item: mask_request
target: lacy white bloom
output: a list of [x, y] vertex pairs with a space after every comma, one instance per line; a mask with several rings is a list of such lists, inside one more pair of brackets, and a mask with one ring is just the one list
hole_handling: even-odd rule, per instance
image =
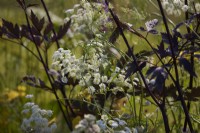
[[49, 126], [49, 122], [47, 118], [51, 117], [53, 114], [54, 113], [50, 110], [48, 110], [40, 109], [39, 106], [34, 104], [35, 103], [29, 102], [24, 105], [24, 110], [22, 112], [23, 116], [25, 114], [29, 116], [28, 118], [24, 118], [22, 123], [21, 125], [21, 129], [25, 132], [29, 132], [46, 133], [52, 133], [57, 127], [55, 123], [54, 123], [50, 125]]
[[93, 86], [89, 86], [88, 88], [88, 92], [91, 94], [92, 94], [96, 91], [94, 87]]
[[[162, 0], [162, 5], [164, 9], [165, 9], [167, 14], [169, 15], [173, 15], [177, 17], [181, 15], [182, 13], [183, 11], [183, 13], [189, 10], [190, 11], [194, 11], [192, 2], [194, 2], [194, 0], [188, 0], [188, 5], [185, 5], [185, 1], [183, 0]], [[196, 8], [196, 4], [198, 4], [197, 2], [195, 5]], [[197, 11], [197, 8], [196, 9]]]
[[200, 12], [200, 3], [196, 3], [195, 6], [196, 11], [199, 12]]
[[109, 120], [108, 123], [112, 128], [117, 128], [119, 125], [117, 122], [113, 120]]
[[96, 118], [95, 116], [90, 114], [86, 114], [85, 116], [84, 114], [84, 119], [81, 120], [77, 126], [76, 124], [74, 131], [71, 133], [78, 133], [82, 132], [89, 133], [100, 133], [101, 130], [99, 126], [98, 125], [97, 123], [96, 125]]
[[187, 12], [189, 8], [188, 5], [186, 5], [182, 6], [182, 8], [183, 12]]

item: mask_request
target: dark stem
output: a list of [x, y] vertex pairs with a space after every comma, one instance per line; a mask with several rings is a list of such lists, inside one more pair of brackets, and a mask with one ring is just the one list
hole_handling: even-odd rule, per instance
[[39, 57], [32, 51], [21, 42], [17, 42], [6, 38], [1, 37], [2, 40], [5, 40], [19, 45], [23, 47], [34, 56], [37, 60], [41, 61]]
[[[71, 131], [73, 130], [72, 125], [68, 120], [62, 107], [62, 103], [60, 102], [59, 97], [57, 94], [56, 90], [50, 76], [48, 72], [48, 70], [47, 66], [46, 66], [41, 54], [38, 46], [33, 35], [33, 32], [32, 32], [30, 24], [26, 10], [27, 9], [25, 5], [24, 9], [24, 13], [25, 13], [26, 20], [28, 27], [29, 30], [34, 43], [36, 48], [39, 55], [39, 57], [44, 68], [47, 75], [49, 81], [52, 87], [53, 92], [57, 100], [59, 107], [60, 108], [66, 122], [68, 126]], [[23, 0], [23, 3], [25, 3], [25, 0]]]
[[[192, 50], [190, 57], [190, 61], [192, 69], [193, 72], [194, 70], [194, 53]], [[191, 89], [192, 91], [193, 85], [193, 78], [194, 78], [193, 74], [190, 74], [189, 89]], [[187, 120], [185, 119], [183, 130], [185, 132], [187, 128]], [[189, 15], [188, 10], [185, 14], [185, 19], [188, 20], [189, 19]], [[188, 112], [190, 109], [190, 103], [189, 99], [187, 104]], [[190, 29], [187, 25], [187, 32], [190, 33], [191, 33]], [[188, 0], [185, 0], [185, 5], [188, 5]], [[191, 43], [193, 49], [194, 46], [194, 42]], [[196, 13], [196, 8], [195, 11]]]
[[[60, 88], [61, 94], [62, 92], [63, 97], [65, 100], [66, 105], [64, 106], [69, 106], [69, 108], [71, 112], [73, 115], [74, 117], [75, 115], [75, 114], [71, 106], [70, 105], [70, 104], [67, 97], [63, 88]], [[44, 0], [41, 0], [41, 2], [45, 11], [48, 18], [49, 23], [53, 26], [53, 25], [52, 21], [47, 8], [45, 3]], [[55, 42], [56, 40], [57, 48], [60, 48], [60, 45], [58, 41], [56, 33], [54, 27], [52, 29], [52, 31], [56, 39]]]
[[183, 93], [179, 83], [179, 77], [178, 70], [177, 66], [176, 59], [174, 51], [173, 46], [172, 38], [171, 38], [169, 29], [166, 18], [165, 17], [164, 11], [163, 10], [162, 5], [160, 1], [161, 0], [157, 0], [159, 6], [163, 19], [164, 24], [166, 29], [170, 44], [170, 48], [172, 53], [173, 62], [175, 71], [176, 79], [176, 85], [180, 100], [185, 114], [186, 118], [187, 121], [191, 132], [193, 133], [194, 132], [191, 121], [187, 107], [183, 97]]
[[165, 128], [165, 132], [168, 133], [170, 133], [170, 130], [168, 118], [166, 113], [166, 109], [164, 104], [160, 106], [160, 108], [163, 118]]
[[[42, 0], [41, 1], [41, 2], [46, 13], [49, 23], [53, 26], [53, 25], [52, 21], [47, 8], [45, 2]], [[58, 41], [56, 33], [54, 27], [52, 29], [52, 31], [56, 39], [55, 42], [56, 40], [57, 48], [60, 48], [60, 45]]]
[[[118, 28], [121, 35], [128, 49], [128, 50], [131, 54], [132, 60], [133, 58], [134, 64], [135, 64], [138, 71], [140, 75], [145, 86], [145, 87], [153, 99], [157, 105], [160, 105], [159, 100], [158, 102], [156, 98], [150, 90], [147, 83], [145, 78], [142, 72], [141, 71], [141, 70], [138, 65], [136, 57], [133, 52], [126, 38], [120, 25], [119, 19], [118, 18], [109, 7], [109, 10], [109, 11], [113, 18], [117, 26], [117, 28]], [[109, 4], [107, 0], [105, 0], [105, 1], [108, 8], [109, 6]]]
[[[142, 72], [139, 68], [136, 58], [127, 40], [120, 25], [120, 22], [118, 18], [113, 12], [110, 8], [109, 8], [109, 12], [110, 12], [117, 26], [124, 41], [128, 49], [131, 54], [131, 56], [141, 77], [146, 89], [147, 89], [148, 92], [154, 101], [159, 107], [162, 112], [162, 113], [164, 120], [165, 129], [166, 133], [169, 133], [170, 131], [168, 120], [167, 113], [166, 115], [165, 108], [165, 104], [159, 102], [154, 95], [150, 90], [148, 85], [147, 84], [146, 80]], [[109, 3], [108, 2], [107, 0], [105, 1], [107, 6], [109, 7]]]

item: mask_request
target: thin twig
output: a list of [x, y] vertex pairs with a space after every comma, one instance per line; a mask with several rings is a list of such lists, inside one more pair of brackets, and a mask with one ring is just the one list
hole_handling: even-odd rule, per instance
[[[58, 96], [55, 88], [50, 76], [48, 72], [48, 68], [46, 66], [41, 54], [38, 46], [33, 35], [30, 24], [27, 13], [26, 9], [27, 9], [26, 5], [24, 8], [24, 12], [25, 14], [26, 20], [28, 27], [29, 30], [34, 43], [36, 47], [38, 53], [41, 60], [41, 62], [44, 68], [48, 78], [53, 90], [55, 96], [57, 100], [62, 113], [67, 124], [70, 130], [72, 131], [72, 125], [68, 120], [62, 107], [62, 105], [60, 101], [59, 102], [59, 98]], [[25, 0], [23, 0], [23, 3], [25, 3]]]
[[123, 39], [128, 49], [131, 54], [132, 60], [133, 58], [134, 64], [135, 64], [138, 71], [140, 75], [145, 86], [145, 87], [151, 96], [154, 101], [159, 107], [163, 115], [164, 120], [165, 124], [165, 130], [167, 133], [171, 132], [170, 131], [168, 120], [165, 109], [165, 107], [163, 107], [163, 104], [159, 102], [155, 96], [154, 95], [149, 88], [149, 87], [143, 74], [141, 70], [138, 65], [136, 57], [133, 52], [129, 44], [127, 39], [126, 38], [120, 25], [120, 22], [118, 18], [109, 7], [109, 4], [107, 0], [105, 0], [105, 2], [108, 8], [110, 13], [114, 20], [116, 24]]
[[173, 62], [175, 70], [176, 80], [176, 85], [177, 89], [181, 102], [186, 118], [187, 119], [190, 130], [192, 133], [194, 132], [193, 128], [189, 114], [186, 104], [183, 97], [183, 93], [179, 83], [179, 78], [178, 69], [177, 65], [174, 51], [173, 46], [172, 38], [171, 38], [169, 29], [165, 16], [162, 5], [160, 0], [157, 0], [161, 13], [163, 17], [163, 20], [167, 33], [170, 45], [170, 47], [172, 54]]
[[[47, 8], [45, 2], [42, 0], [41, 1], [41, 2], [46, 13], [49, 23], [53, 26], [53, 22], [52, 24], [52, 21]], [[56, 39], [55, 39], [57, 46], [57, 48], [60, 48], [60, 45], [57, 38], [57, 35], [55, 31], [54, 26], [52, 29], [52, 31], [53, 33]]]

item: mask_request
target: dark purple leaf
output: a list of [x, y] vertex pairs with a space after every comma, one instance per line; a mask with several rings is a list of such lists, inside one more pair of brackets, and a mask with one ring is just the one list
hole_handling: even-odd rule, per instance
[[31, 16], [30, 16], [32, 23], [34, 26], [38, 31], [39, 33], [41, 31], [44, 25], [45, 19], [44, 21], [44, 16], [43, 18], [39, 20], [37, 16], [36, 16], [32, 10], [31, 11]]
[[24, 9], [24, 5], [25, 5], [23, 1], [21, 0], [16, 0], [17, 2], [21, 7], [22, 8]]
[[34, 36], [34, 42], [35, 40], [34, 44], [35, 43], [39, 46], [40, 46], [42, 42], [42, 38], [41, 40], [40, 36]]
[[[137, 68], [135, 63], [133, 62], [128, 64], [128, 68], [126, 72], [125, 79], [126, 79], [139, 70], [138, 69], [138, 68]], [[146, 66], [146, 62], [139, 62], [138, 65], [139, 69], [140, 70], [141, 70]]]
[[188, 40], [191, 40], [198, 39], [197, 35], [196, 34], [192, 32], [193, 33], [188, 33], [183, 35], [184, 38]]
[[35, 35], [40, 36], [41, 35], [39, 31], [34, 27], [31, 27], [32, 34]]
[[137, 30], [144, 31], [145, 31], [147, 30], [143, 27], [141, 27]]
[[199, 61], [200, 59], [200, 54], [194, 54], [194, 57], [198, 59]]
[[70, 26], [71, 22], [71, 20], [69, 21], [62, 26], [61, 25], [57, 34], [57, 36], [54, 35], [52, 38], [52, 41], [55, 41], [61, 39], [67, 32]]
[[32, 41], [33, 41], [33, 40], [29, 31], [28, 27], [26, 25], [22, 25], [21, 28], [21, 36], [26, 38]]
[[160, 93], [162, 91], [164, 86], [165, 82], [166, 79], [164, 75], [160, 73], [160, 74], [157, 75], [155, 82], [155, 87]]
[[192, 88], [187, 88], [190, 89], [192, 90], [190, 91], [188, 91], [184, 94], [186, 94], [187, 99], [195, 101], [199, 100], [200, 96], [200, 87], [198, 86], [199, 87], [195, 87], [191, 89]]
[[119, 30], [117, 27], [112, 34], [109, 39], [109, 42], [113, 44], [115, 43], [119, 36], [120, 35]]
[[150, 30], [147, 32], [153, 34], [158, 34], [158, 31], [154, 29]]
[[3, 19], [2, 18], [3, 26], [4, 28], [8, 30], [4, 30], [8, 32], [4, 33], [10, 38], [18, 39], [20, 34], [19, 26], [17, 24], [13, 25], [12, 23], [7, 21]]
[[163, 67], [158, 67], [152, 72], [151, 79], [152, 79], [156, 77], [161, 74], [166, 78], [167, 78], [167, 73], [165, 72]]
[[44, 35], [46, 35], [50, 33], [51, 30], [52, 32], [53, 26], [51, 23], [48, 23], [44, 30]]
[[1, 26], [0, 27], [0, 36], [1, 38], [3, 34], [3, 30]]
[[[169, 37], [167, 33], [161, 33], [162, 41], [168, 44], [170, 44]], [[171, 34], [170, 37], [172, 38]]]
[[146, 73], [147, 76], [151, 75], [153, 71], [157, 68], [156, 66], [152, 66], [151, 68], [150, 66]]
[[185, 58], [179, 58], [179, 62], [180, 66], [184, 68], [188, 73], [196, 77], [197, 77], [196, 73], [194, 72], [190, 62]]
[[164, 44], [162, 40], [160, 44], [160, 45], [157, 46], [157, 49], [154, 50], [159, 54], [161, 58], [163, 58], [169, 55], [166, 51], [164, 47]]
[[21, 82], [25, 83], [30, 86], [43, 89], [44, 90], [52, 92], [52, 89], [47, 86], [44, 82], [45, 81], [40, 80], [42, 79], [36, 78], [37, 77], [30, 75], [32, 76], [27, 76], [23, 77], [22, 81]]

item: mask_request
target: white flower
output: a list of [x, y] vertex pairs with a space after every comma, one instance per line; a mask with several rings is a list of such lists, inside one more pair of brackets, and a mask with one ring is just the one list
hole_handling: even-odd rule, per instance
[[89, 82], [89, 81], [91, 78], [91, 74], [89, 73], [87, 73], [84, 77], [85, 82]]
[[48, 116], [48, 117], [52, 116], [52, 112], [53, 111], [49, 110], [40, 109], [39, 106], [34, 104], [34, 103], [29, 102], [25, 104], [24, 107], [28, 107], [31, 109], [25, 109], [21, 112], [24, 114], [28, 114], [26, 116], [30, 115], [29, 116], [28, 118], [24, 118], [22, 123], [21, 125], [21, 129], [25, 132], [34, 132], [32, 131], [40, 133], [44, 132], [47, 133], [52, 133], [52, 131], [56, 128], [56, 124], [54, 122], [53, 124], [49, 126], [49, 122], [47, 118], [44, 117]]
[[41, 115], [43, 115], [43, 116], [47, 114], [47, 111], [43, 109], [41, 110], [40, 111]]
[[99, 127], [103, 130], [106, 130], [107, 126], [106, 128], [106, 124], [105, 121], [101, 120], [99, 120], [95, 123], [97, 123]]
[[94, 78], [93, 83], [97, 85], [100, 83], [100, 78]]
[[101, 119], [104, 121], [107, 121], [108, 120], [108, 116], [106, 115], [101, 115]]
[[30, 110], [29, 109], [25, 109], [20, 113], [25, 114], [29, 113]]
[[74, 11], [74, 9], [69, 9], [65, 11], [65, 13], [70, 14], [72, 14]]
[[120, 126], [128, 125], [127, 124], [125, 121], [118, 118], [114, 118], [114, 120], [118, 122]]
[[151, 102], [147, 100], [145, 102], [146, 107], [147, 106], [151, 105]]
[[99, 86], [101, 90], [102, 89], [104, 91], [106, 91], [106, 85], [103, 83], [102, 82]]
[[33, 95], [31, 94], [24, 96], [28, 99], [33, 98]]
[[116, 73], [120, 72], [120, 68], [118, 67], [116, 67], [115, 70], [115, 72], [118, 72]]
[[27, 102], [24, 106], [24, 108], [28, 108], [34, 106], [32, 105], [36, 105], [32, 102]]
[[158, 19], [152, 19], [154, 20], [147, 21], [145, 24], [145, 25], [147, 29], [147, 31], [152, 31], [158, 23]]
[[102, 82], [106, 83], [108, 81], [108, 77], [106, 76], [102, 76], [101, 78]]
[[108, 123], [112, 128], [117, 128], [119, 126], [117, 122], [113, 120], [109, 120]]
[[80, 80], [79, 83], [80, 86], [85, 86], [85, 81], [84, 80]]
[[67, 83], [68, 81], [67, 77], [62, 77], [61, 80], [63, 83]]
[[182, 6], [182, 8], [183, 12], [187, 12], [189, 8], [188, 5], [186, 5]]
[[93, 124], [92, 127], [92, 132], [90, 133], [100, 133], [100, 128], [97, 124]]
[[72, 7], [75, 8], [81, 7], [80, 6], [80, 4], [76, 4]]
[[200, 3], [196, 3], [195, 6], [196, 11], [199, 12], [200, 12]]
[[170, 3], [170, 5], [169, 3], [166, 9], [166, 11], [168, 15], [172, 15], [174, 10], [174, 5]]
[[91, 121], [95, 121], [96, 119], [97, 118], [93, 115], [89, 114], [85, 114], [84, 117], [86, 120]]
[[136, 128], [132, 128], [132, 132], [134, 133], [138, 133], [138, 130]]
[[56, 123], [53, 123], [50, 128], [51, 128], [52, 131], [56, 129], [57, 127]]
[[95, 88], [93, 86], [89, 86], [88, 88], [88, 92], [91, 94], [93, 94], [95, 92]]
[[181, 15], [181, 10], [177, 9], [173, 11], [173, 14], [177, 17]]

